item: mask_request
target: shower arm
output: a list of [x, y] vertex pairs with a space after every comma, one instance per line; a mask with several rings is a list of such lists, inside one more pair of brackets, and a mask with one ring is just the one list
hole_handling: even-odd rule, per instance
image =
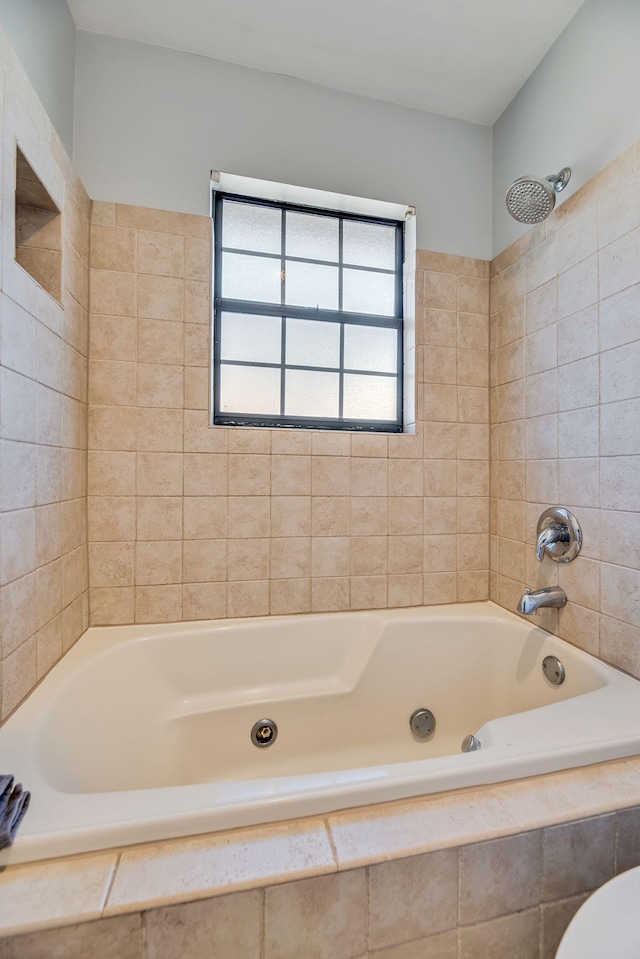
[[565, 167], [557, 174], [547, 175], [546, 180], [551, 183], [556, 193], [562, 192], [569, 182], [571, 175], [571, 168]]

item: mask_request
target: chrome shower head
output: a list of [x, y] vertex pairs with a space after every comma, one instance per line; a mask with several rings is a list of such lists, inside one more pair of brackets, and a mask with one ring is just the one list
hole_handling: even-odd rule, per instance
[[506, 195], [506, 205], [511, 216], [519, 222], [531, 225], [539, 223], [546, 219], [553, 210], [556, 202], [556, 194], [564, 190], [570, 179], [571, 170], [567, 166], [556, 175], [551, 175], [543, 179], [533, 176], [524, 176], [517, 179], [509, 188]]

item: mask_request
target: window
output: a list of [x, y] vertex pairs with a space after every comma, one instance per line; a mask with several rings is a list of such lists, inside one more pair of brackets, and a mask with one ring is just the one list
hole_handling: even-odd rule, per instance
[[214, 424], [402, 432], [403, 282], [403, 222], [362, 216], [252, 198], [216, 191], [214, 195]]

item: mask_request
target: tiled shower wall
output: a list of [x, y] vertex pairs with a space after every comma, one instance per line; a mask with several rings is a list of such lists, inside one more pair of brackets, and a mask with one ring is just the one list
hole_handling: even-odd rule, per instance
[[[4, 33], [0, 30], [0, 105], [2, 245], [0, 371], [0, 619], [1, 719], [5, 718], [81, 634], [88, 621], [86, 521], [86, 421], [88, 268], [90, 201]], [[63, 214], [63, 237], [49, 259], [59, 272], [59, 251], [62, 246], [62, 303], [55, 301], [15, 261], [15, 176], [17, 144]], [[34, 226], [28, 238], [20, 237], [32, 247], [45, 247], [52, 241]]]
[[94, 203], [91, 240], [91, 356], [89, 386], [89, 532], [91, 620], [94, 624], [140, 622], [402, 606], [487, 599], [488, 593], [489, 417], [488, 402], [488, 263], [419, 252], [416, 281], [418, 422], [416, 435], [361, 435], [318, 431], [209, 428], [210, 219], [105, 203]]
[[[492, 599], [513, 610], [525, 584], [535, 588], [560, 582], [570, 601], [564, 610], [545, 610], [540, 623], [555, 633], [640, 677], [640, 146], [635, 145], [561, 206], [550, 218], [500, 255], [492, 264], [491, 299], [492, 497]], [[538, 565], [533, 548], [537, 518], [547, 506], [562, 503], [574, 512], [584, 531], [584, 549], [572, 564], [560, 566], [547, 559]]]

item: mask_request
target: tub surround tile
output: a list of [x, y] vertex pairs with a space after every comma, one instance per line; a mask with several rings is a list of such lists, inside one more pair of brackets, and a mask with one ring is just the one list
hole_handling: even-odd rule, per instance
[[421, 800], [358, 809], [328, 816], [327, 821], [339, 868], [343, 870], [419, 854], [423, 852], [463, 845], [478, 840], [480, 835], [485, 839], [511, 834], [520, 830], [516, 820], [489, 789], [453, 792], [445, 797], [438, 796]]
[[123, 851], [104, 915], [151, 908], [166, 903], [184, 902], [303, 878], [307, 875], [320, 875], [337, 871], [332, 850], [323, 821], [311, 819], [222, 833], [200, 838], [156, 844]]
[[546, 902], [568, 897], [593, 890], [612, 878], [615, 870], [616, 834], [616, 815], [610, 815], [591, 820], [557, 826], [545, 829], [543, 835], [542, 899]]
[[[158, 614], [165, 620], [187, 616], [191, 619], [214, 608], [223, 616], [318, 610], [363, 609], [488, 598], [488, 557], [484, 542], [474, 542], [485, 531], [489, 493], [488, 328], [488, 263], [422, 251], [417, 280], [418, 404], [424, 416], [413, 435], [392, 436], [209, 427], [209, 304], [211, 259], [210, 220], [133, 207], [97, 205], [96, 248], [90, 434], [90, 512], [104, 497], [133, 496], [134, 532], [112, 541], [137, 545], [133, 587], [138, 589], [137, 618], [148, 619], [149, 588], [183, 585], [183, 603], [166, 593]], [[184, 560], [180, 579], [175, 564], [170, 573], [150, 570], [138, 541], [154, 543], [183, 538], [183, 556], [193, 556], [199, 540], [227, 542], [212, 580], [228, 584], [224, 603], [217, 588], [207, 601], [193, 589], [205, 577]], [[157, 497], [184, 501], [182, 530], [161, 531], [148, 512]], [[94, 623], [122, 622], [130, 600], [101, 592], [91, 608]], [[422, 534], [451, 533], [442, 562], [436, 561]], [[434, 508], [425, 526], [422, 496], [451, 498], [449, 514]], [[457, 458], [460, 462], [460, 492], [478, 501], [456, 517]], [[225, 504], [223, 512], [204, 508], [195, 516], [192, 503], [205, 503], [209, 496]], [[130, 464], [116, 456], [124, 451], [138, 454]], [[90, 531], [102, 528], [103, 522], [90, 516]], [[95, 590], [129, 587], [101, 582]], [[423, 380], [434, 389], [423, 399]]]
[[[640, 506], [637, 472], [640, 461], [640, 432], [637, 427], [640, 404], [640, 326], [638, 322], [640, 245], [640, 182], [631, 151], [627, 151], [557, 208], [539, 230], [531, 230], [493, 261], [490, 303], [490, 389], [498, 436], [492, 451], [492, 514], [501, 521], [491, 529], [495, 538], [491, 556], [492, 598], [513, 610], [525, 583], [534, 589], [547, 584], [545, 568], [535, 569], [532, 549], [538, 515], [556, 502], [570, 507], [583, 526], [585, 559], [560, 571], [560, 584], [568, 593], [569, 605], [558, 615], [539, 617], [540, 624], [591, 653], [603, 656], [640, 678], [640, 656], [636, 649], [640, 626], [640, 606], [634, 602], [638, 566], [631, 535]], [[601, 551], [602, 535], [593, 520], [602, 509], [609, 528], [620, 528], [626, 546], [609, 556]], [[524, 529], [503, 520], [510, 501], [518, 502], [525, 515]], [[514, 551], [513, 542], [524, 544], [525, 570], [506, 559]], [[525, 477], [524, 486], [518, 485], [514, 463]], [[517, 278], [524, 265], [524, 290]]]
[[53, 930], [32, 933], [0, 941], [0, 959], [20, 959], [26, 955], [34, 959], [83, 959], [90, 954], [93, 959], [140, 959], [143, 949], [142, 921], [140, 916], [129, 916], [119, 918], [95, 921]]
[[509, 959], [539, 959], [539, 942], [540, 914], [538, 909], [533, 909], [489, 921], [475, 926], [461, 927], [459, 937], [459, 959], [493, 959], [497, 956], [509, 957]]
[[456, 926], [458, 917], [459, 858], [457, 849], [449, 849], [372, 866], [369, 870], [369, 921], [368, 938], [370, 948], [375, 949], [444, 932]]
[[370, 950], [368, 954], [369, 959], [458, 959], [458, 930], [451, 931], [431, 936], [425, 939], [416, 940], [377, 950]]
[[586, 900], [587, 895], [580, 895], [559, 902], [544, 904], [541, 908], [541, 959], [554, 959], [561, 940], [570, 922], [578, 910]]
[[493, 792], [522, 828], [530, 829], [603, 813], [633, 805], [638, 801], [640, 790], [640, 760], [595, 765], [574, 770], [493, 787]]
[[10, 868], [0, 873], [0, 929], [3, 936], [16, 935], [28, 931], [99, 918], [105, 905], [107, 894], [115, 872], [117, 857], [114, 852]]
[[539, 902], [542, 862], [542, 832], [534, 831], [522, 835], [475, 844], [462, 849], [460, 855], [460, 922], [466, 926], [536, 906]]
[[221, 898], [156, 909], [143, 914], [143, 926], [147, 959], [197, 959], [209, 955], [220, 956], [226, 959], [260, 959], [262, 931], [262, 894], [257, 891], [229, 895]]
[[311, 879], [267, 889], [265, 898], [264, 959], [298, 959], [302, 956], [313, 956], [317, 959], [350, 959], [363, 953], [366, 948], [366, 876], [364, 870], [356, 870], [344, 874]]
[[[86, 471], [89, 227], [91, 203], [4, 33], [0, 31], [0, 96], [4, 103], [3, 147], [6, 175], [0, 186], [0, 202], [4, 209], [2, 241], [5, 249], [0, 295], [1, 328], [0, 341], [0, 453], [3, 481], [0, 485], [0, 535], [3, 541], [0, 568], [2, 646], [0, 650], [1, 689], [0, 722], [5, 719], [86, 627], [85, 600], [86, 586], [86, 528], [77, 518], [86, 512]], [[29, 217], [32, 236], [15, 235], [13, 211], [16, 140], [27, 155], [35, 173], [61, 212], [65, 236], [55, 235], [39, 213]], [[43, 267], [40, 275], [56, 298], [56, 302], [14, 259], [16, 240], [22, 248], [21, 263]], [[25, 596], [30, 594], [31, 614], [23, 615]], [[121, 262], [108, 263], [120, 276]], [[64, 577], [68, 566], [80, 575]]]
[[[288, 955], [292, 944], [313, 954], [352, 957], [367, 924], [369, 955], [392, 959], [447, 955], [458, 934], [469, 956], [488, 955], [489, 944], [511, 943], [520, 916], [530, 933], [542, 889], [541, 928], [547, 951], [569, 922], [572, 904], [602, 880], [640, 862], [640, 853], [631, 837], [637, 829], [640, 798], [640, 759], [539, 777], [497, 787], [459, 791], [422, 800], [404, 800], [327, 816], [324, 821], [317, 817], [129, 848], [122, 851], [7, 868], [0, 880], [0, 958], [24, 956], [12, 912], [2, 913], [1, 903], [22, 897], [27, 876], [36, 876], [52, 907], [43, 916], [38, 900], [27, 907], [30, 917], [18, 928], [33, 935], [34, 956], [49, 955], [57, 934], [32, 931], [83, 922], [70, 931], [68, 943], [86, 942], [92, 928], [100, 943], [101, 925], [84, 921], [95, 916], [140, 918], [161, 956], [163, 940], [176, 936], [187, 955], [200, 941], [198, 928], [222, 916], [234, 901], [245, 899], [249, 926], [255, 896], [264, 896], [271, 955]], [[522, 808], [528, 796], [532, 807], [564, 810], [547, 823], [521, 824], [505, 808], [516, 786]], [[566, 803], [567, 796], [584, 794], [586, 773], [609, 781], [605, 799], [600, 791], [600, 809]], [[291, 941], [281, 932], [287, 910], [308, 909], [310, 920], [297, 926]], [[88, 909], [86, 894], [96, 888], [102, 897], [96, 913]], [[323, 924], [335, 923], [333, 934], [326, 939]], [[632, 807], [613, 815], [602, 815], [625, 804]], [[82, 878], [87, 870], [97, 879], [93, 886]], [[345, 915], [351, 917], [357, 930], [347, 929]], [[622, 799], [619, 783], [628, 784]], [[362, 890], [368, 885], [368, 908]]]

